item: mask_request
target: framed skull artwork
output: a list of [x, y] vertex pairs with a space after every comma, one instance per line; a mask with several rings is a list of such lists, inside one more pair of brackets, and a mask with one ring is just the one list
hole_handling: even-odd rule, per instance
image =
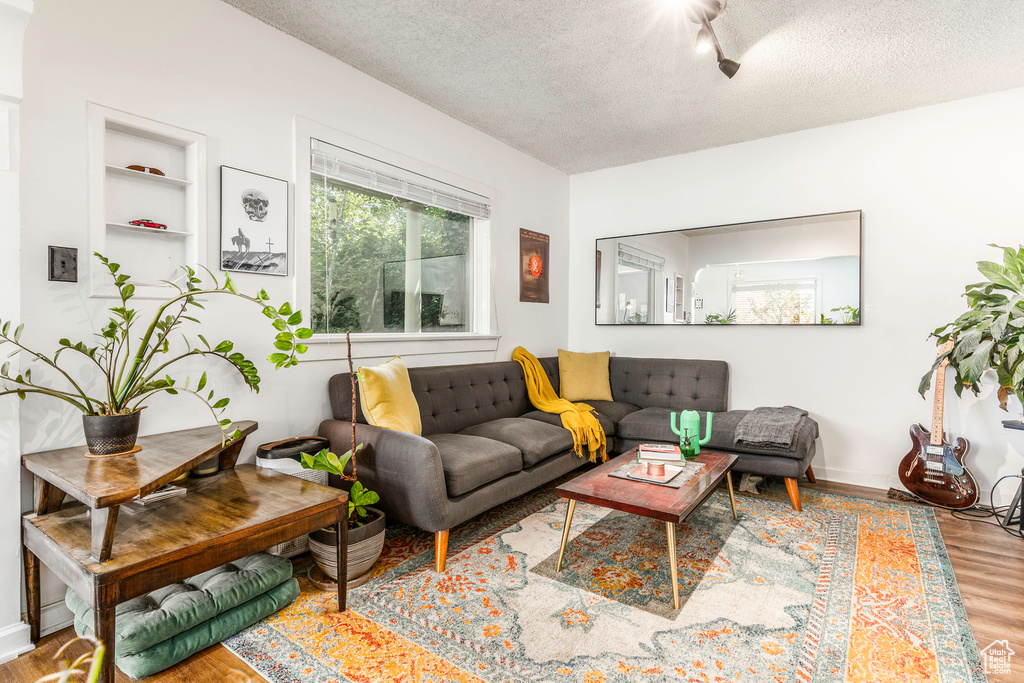
[[289, 232], [288, 182], [283, 180], [227, 166], [221, 166], [221, 270], [284, 276], [288, 274]]

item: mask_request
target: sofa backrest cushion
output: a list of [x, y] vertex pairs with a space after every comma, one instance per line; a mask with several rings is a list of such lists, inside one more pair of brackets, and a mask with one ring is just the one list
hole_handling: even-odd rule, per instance
[[[413, 392], [419, 406], [423, 436], [438, 433], [455, 433], [474, 425], [505, 417], [517, 417], [534, 409], [528, 398], [522, 368], [514, 361], [475, 364], [409, 368], [409, 375]], [[332, 376], [328, 385], [334, 419], [351, 420], [351, 387], [348, 373]], [[557, 358], [542, 358], [540, 361], [556, 392], [558, 391]], [[357, 408], [358, 422], [365, 422], [361, 413]]]
[[618, 357], [612, 356], [610, 360], [610, 378], [614, 401], [636, 404], [642, 408], [661, 407], [676, 410], [695, 410], [721, 412], [728, 410], [729, 366], [723, 361], [674, 359], [651, 359]]

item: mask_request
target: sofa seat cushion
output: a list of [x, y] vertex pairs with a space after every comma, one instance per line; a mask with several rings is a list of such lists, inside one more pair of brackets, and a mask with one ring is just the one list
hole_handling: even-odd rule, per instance
[[[814, 420], [806, 416], [800, 421], [792, 449], [788, 450], [768, 448], [735, 442], [735, 431], [737, 423], [750, 411], [742, 410], [735, 410], [726, 412], [714, 413], [711, 439], [706, 448], [717, 449], [725, 451], [758, 455], [765, 455], [803, 459], [810, 449], [818, 435], [818, 426]], [[652, 407], [633, 412], [621, 419], [616, 427], [618, 436], [627, 440], [650, 441], [672, 443], [679, 443], [679, 438], [671, 431], [670, 416], [673, 411], [669, 409]], [[701, 424], [703, 429], [706, 413], [700, 410]]]
[[588, 400], [584, 403], [591, 405], [598, 414], [607, 418], [611, 421], [613, 428], [613, 434], [617, 429], [618, 423], [626, 416], [632, 413], [641, 410], [639, 406], [630, 403], [617, 401]]
[[509, 474], [523, 470], [522, 454], [518, 448], [492, 439], [464, 434], [454, 434], [442, 433], [425, 437], [436, 445], [440, 454], [448, 495], [454, 497], [462, 495]]
[[[563, 429], [560, 415], [536, 410], [527, 413], [522, 416], [524, 418], [541, 422], [556, 426]], [[611, 419], [597, 411], [596, 416], [607, 437], [615, 434], [615, 426]], [[564, 430], [568, 433], [568, 430]]]
[[566, 429], [534, 420], [522, 418], [501, 418], [470, 427], [460, 432], [460, 434], [483, 437], [504, 443], [517, 448], [522, 454], [523, 467], [528, 468], [549, 457], [571, 449], [573, 445], [572, 434]]

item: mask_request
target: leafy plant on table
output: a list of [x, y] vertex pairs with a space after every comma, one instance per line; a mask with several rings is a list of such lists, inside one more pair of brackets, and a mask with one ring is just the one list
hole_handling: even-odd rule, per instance
[[727, 312], [719, 314], [709, 314], [705, 316], [704, 324], [735, 324], [737, 320], [737, 314], [734, 308]]
[[[195, 316], [203, 307], [199, 297], [230, 296], [257, 304], [277, 332], [274, 344], [276, 351], [267, 359], [278, 368], [294, 366], [307, 348], [300, 342], [312, 336], [311, 329], [300, 327], [303, 315], [286, 303], [274, 308], [265, 289], [252, 296], [240, 293], [227, 275], [221, 283], [209, 270], [205, 271], [213, 286], [206, 284], [191, 267], [183, 267], [183, 284], [168, 283], [178, 292], [160, 304], [139, 338], [133, 339], [135, 328], [143, 319], [138, 310], [130, 305], [136, 289], [129, 276], [120, 272], [120, 266], [96, 252], [96, 257], [106, 266], [117, 290], [120, 303], [110, 308], [110, 317], [95, 335], [94, 345], [65, 338], [59, 341], [60, 348], [50, 356], [29, 349], [21, 341], [23, 324], [12, 329], [12, 321], [0, 321], [0, 346], [10, 345], [14, 347], [0, 366], [0, 396], [16, 393], [23, 401], [30, 394], [41, 394], [65, 401], [87, 415], [126, 415], [140, 410], [147, 399], [159, 393], [193, 395], [205, 404], [229, 439], [237, 438], [239, 431], [226, 432], [233, 421], [222, 416], [230, 401], [228, 397], [219, 397], [209, 388], [205, 371], [194, 384], [191, 378], [172, 375], [175, 365], [190, 358], [205, 357], [217, 358], [232, 366], [251, 390], [259, 392], [260, 378], [256, 366], [241, 353], [234, 350], [234, 343], [227, 340], [212, 345], [201, 333], [191, 337], [181, 332], [184, 325], [201, 323]], [[66, 353], [85, 358], [103, 380], [101, 389], [89, 392], [59, 363]], [[19, 354], [31, 363], [38, 363], [58, 373], [66, 387], [47, 386], [34, 381], [31, 367], [16, 373], [12, 370], [11, 359]], [[186, 348], [172, 351], [171, 336], [179, 332]]]
[[994, 369], [999, 384], [998, 397], [1001, 409], [1007, 410], [1007, 398], [1013, 394], [1024, 404], [1024, 245], [1016, 249], [990, 244], [1003, 251], [1003, 265], [989, 261], [978, 261], [978, 270], [987, 280], [967, 285], [964, 293], [969, 309], [953, 321], [936, 329], [932, 334], [940, 346], [953, 339], [952, 350], [940, 354], [919, 385], [919, 393], [924, 394], [931, 384], [932, 374], [944, 360], [949, 360], [949, 367], [955, 374], [954, 389], [959, 397], [966, 387], [976, 395], [980, 392], [980, 379], [986, 370]]

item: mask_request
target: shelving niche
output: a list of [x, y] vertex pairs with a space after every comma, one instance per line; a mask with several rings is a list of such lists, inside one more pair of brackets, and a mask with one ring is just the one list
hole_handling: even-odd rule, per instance
[[[136, 296], [142, 298], [165, 298], [170, 287], [160, 281], [178, 279], [181, 275], [180, 267], [187, 264], [194, 268], [204, 263], [206, 242], [206, 136], [201, 134], [91, 103], [88, 107], [90, 187], [90, 244], [89, 253], [91, 296], [105, 298], [117, 296], [105, 269], [90, 253], [99, 252], [121, 265], [121, 272], [131, 275], [137, 283]], [[167, 230], [130, 225], [130, 221], [141, 219], [166, 224]], [[163, 176], [127, 169], [130, 164], [162, 170]]]

